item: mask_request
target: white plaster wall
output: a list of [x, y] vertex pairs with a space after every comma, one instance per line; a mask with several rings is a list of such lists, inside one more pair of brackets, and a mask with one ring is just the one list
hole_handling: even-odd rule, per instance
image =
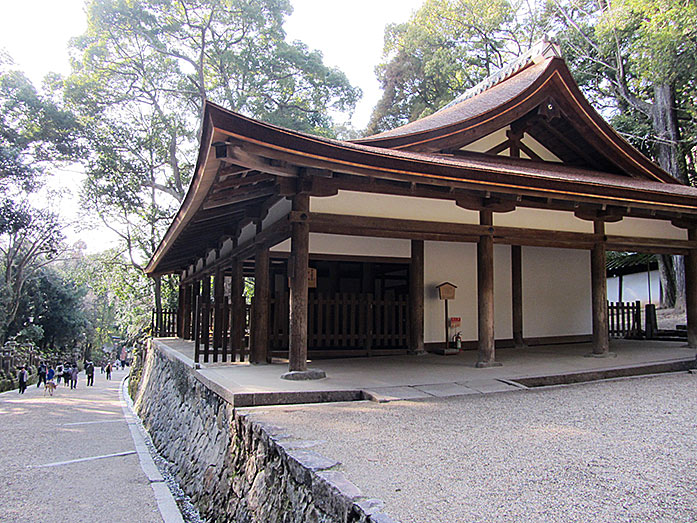
[[655, 238], [687, 240], [687, 230], [675, 227], [669, 221], [659, 220], [653, 220], [641, 218], [624, 218], [620, 222], [612, 223], [606, 223], [605, 228], [606, 235], [616, 235]]
[[[651, 288], [651, 303], [659, 304], [660, 298], [660, 277], [657, 269], [649, 272], [650, 278], [646, 272], [623, 275], [623, 301], [626, 302], [640, 301], [644, 304], [649, 303], [649, 280]], [[607, 279], [607, 292], [608, 300], [615, 302], [619, 300], [619, 277], [612, 277]]]
[[572, 212], [558, 211], [520, 207], [513, 211], [506, 213], [494, 213], [493, 218], [493, 222], [495, 226], [502, 226], [574, 232], [593, 233], [593, 227], [592, 222], [576, 218]]
[[[309, 249], [311, 254], [327, 254], [355, 256], [396, 257], [411, 258], [411, 245], [410, 240], [386, 238], [377, 238], [327, 234], [319, 233], [310, 233], [310, 240]], [[290, 240], [288, 239], [269, 249], [276, 252], [290, 252]]]
[[590, 252], [584, 250], [531, 247], [522, 247], [523, 305], [523, 337], [540, 337], [591, 334], [592, 330], [591, 287], [590, 278]]
[[292, 203], [289, 199], [285, 198], [278, 202], [273, 205], [269, 210], [267, 215], [262, 221], [262, 230], [264, 230], [284, 217], [291, 211], [292, 207]]
[[249, 223], [242, 229], [238, 241], [238, 245], [242, 245], [253, 238], [256, 233], [256, 225], [253, 223]]
[[410, 219], [414, 220], [474, 224], [479, 224], [479, 212], [459, 208], [454, 201], [370, 193], [364, 193], [352, 191], [339, 191], [337, 195], [329, 197], [310, 197], [310, 211], [321, 213], [389, 218]]
[[449, 315], [462, 317], [462, 325], [458, 329], [462, 334], [463, 340], [477, 339], [477, 288], [476, 265], [476, 244], [455, 243], [426, 241], [424, 245], [424, 342], [444, 342], [444, 302], [439, 299], [436, 286], [447, 281], [457, 286], [455, 300], [449, 300]]
[[[444, 302], [438, 298], [437, 285], [447, 281], [457, 286], [456, 299], [449, 301], [449, 317], [462, 317], [462, 326], [450, 330], [451, 336], [460, 330], [463, 340], [476, 340], [478, 336], [477, 327], [478, 316], [477, 309], [477, 277], [476, 244], [468, 243], [436, 242], [425, 242], [424, 279], [424, 317], [425, 343], [442, 342], [444, 338]], [[494, 291], [495, 313], [495, 339], [512, 339], [510, 245], [494, 245]]]
[[[507, 140], [507, 131], [510, 130], [510, 126], [506, 126], [462, 148], [462, 150], [482, 153], [486, 152]], [[536, 140], [527, 134], [524, 134], [522, 141], [527, 146], [541, 158], [545, 161], [555, 162], [560, 163], [560, 159]], [[501, 156], [510, 156], [510, 150], [508, 148], [497, 155]], [[529, 159], [528, 155], [521, 151], [521, 157]]]

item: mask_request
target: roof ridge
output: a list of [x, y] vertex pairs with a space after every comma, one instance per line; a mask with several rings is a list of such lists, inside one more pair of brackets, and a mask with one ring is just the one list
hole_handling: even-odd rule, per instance
[[499, 83], [511, 77], [529, 65], [534, 63], [538, 63], [544, 59], [556, 57], [561, 57], [560, 46], [547, 37], [543, 37], [532, 45], [530, 49], [510, 63], [506, 64], [483, 80], [460, 95], [440, 109], [434, 114], [445, 110], [477, 95], [489, 89]]

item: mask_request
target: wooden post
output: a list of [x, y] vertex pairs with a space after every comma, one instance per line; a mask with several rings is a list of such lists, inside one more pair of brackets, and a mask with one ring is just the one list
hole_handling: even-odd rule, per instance
[[184, 287], [184, 305], [182, 323], [182, 339], [191, 339], [191, 318], [192, 312], [193, 290], [193, 286], [189, 284]]
[[425, 353], [424, 346], [424, 240], [411, 240], [411, 257], [409, 273], [409, 298], [410, 346], [410, 353], [420, 355]]
[[243, 260], [235, 259], [232, 266], [231, 297], [231, 338], [230, 342], [231, 350], [231, 361], [236, 361], [236, 355], [239, 355], [239, 361], [243, 361], [245, 325], [246, 311], [245, 312], [244, 285]]
[[[500, 365], [495, 360], [494, 306], [494, 271], [493, 234], [480, 236], [477, 246], [478, 303], [478, 359], [476, 366], [480, 368]], [[493, 226], [493, 215], [491, 211], [480, 211], [480, 225]]]
[[[686, 299], [687, 327], [687, 337], [688, 347], [693, 348], [697, 347], [697, 250], [691, 249], [685, 259], [685, 283], [686, 287], [685, 291]], [[693, 242], [697, 238], [697, 230], [693, 229], [688, 229], [688, 239]]]
[[218, 269], [215, 274], [214, 281], [214, 310], [213, 341], [213, 362], [218, 362], [218, 353], [222, 346], [223, 314], [224, 286], [224, 273], [222, 269]]
[[250, 350], [250, 363], [266, 363], [268, 359], [269, 286], [270, 282], [269, 269], [269, 249], [263, 245], [257, 245], [255, 255], [255, 273], [254, 302], [252, 322], [251, 326], [253, 333], [251, 337], [253, 341], [253, 345]]
[[[604, 238], [601, 241], [595, 244], [591, 252], [591, 269], [592, 303], [593, 347], [592, 356], [605, 356], [609, 355], [609, 336], [607, 291], [606, 268], [606, 252]], [[605, 236], [604, 222], [599, 220], [594, 220], [594, 234]]]
[[523, 329], [523, 305], [522, 282], [522, 248], [518, 245], [511, 245], [511, 252], [512, 288], [512, 320], [513, 340], [516, 347], [519, 348], [524, 346]]
[[183, 326], [185, 306], [185, 286], [179, 284], [178, 291], [178, 306], [176, 324], [176, 335], [179, 339], [183, 337]]
[[[307, 336], [308, 314], [308, 279], [307, 274], [309, 263], [309, 222], [305, 221], [293, 221], [291, 235], [290, 300], [290, 327], [289, 368], [290, 372], [307, 370]], [[305, 193], [298, 193], [293, 197], [292, 210], [304, 214], [309, 218], [309, 195]]]
[[204, 362], [209, 362], [210, 338], [210, 303], [211, 305], [210, 295], [211, 281], [210, 276], [205, 276], [202, 281], [202, 288], [201, 299], [202, 305], [201, 309], [202, 313], [200, 333], [201, 341], [203, 343], [204, 351], [203, 349]]

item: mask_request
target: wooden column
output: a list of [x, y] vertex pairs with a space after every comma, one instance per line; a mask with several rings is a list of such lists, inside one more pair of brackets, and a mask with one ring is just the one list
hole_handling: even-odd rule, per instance
[[193, 298], [192, 323], [192, 339], [194, 342], [194, 361], [198, 364], [200, 357], [200, 333], [201, 311], [200, 281], [195, 281], [192, 286], [193, 292], [192, 296]]
[[180, 284], [178, 288], [178, 305], [177, 314], [176, 331], [176, 335], [179, 339], [183, 337], [183, 322], [185, 306], [184, 304], [185, 296], [185, 287]]
[[518, 245], [511, 245], [511, 252], [512, 289], [512, 322], [513, 338], [515, 346], [519, 348], [524, 346], [523, 329], [523, 305], [522, 282], [522, 248]]
[[211, 301], [210, 297], [211, 281], [210, 276], [206, 276], [202, 279], [201, 302], [202, 303], [201, 310], [200, 340], [203, 347], [203, 361], [207, 363], [209, 361], [210, 343], [210, 311]]
[[224, 286], [224, 273], [222, 269], [218, 269], [215, 274], [214, 281], [214, 313], [213, 318], [214, 322], [213, 329], [213, 362], [218, 362], [218, 353], [222, 347], [222, 335], [224, 319], [223, 314]]
[[[691, 249], [685, 259], [685, 283], [686, 287], [685, 292], [687, 320], [687, 338], [688, 346], [692, 348], [697, 347], [697, 250]], [[694, 241], [697, 237], [697, 230], [693, 229], [688, 229], [688, 239]]]
[[411, 258], [409, 272], [409, 298], [410, 354], [425, 354], [424, 345], [424, 240], [411, 240]]
[[191, 327], [192, 323], [193, 305], [193, 286], [190, 284], [184, 287], [185, 298], [184, 299], [184, 305], [182, 329], [182, 338], [189, 340], [192, 339]]
[[[307, 336], [308, 314], [308, 280], [307, 275], [309, 260], [309, 225], [308, 220], [294, 221], [292, 225], [291, 239], [290, 294], [290, 327], [289, 368], [290, 372], [307, 370]], [[309, 217], [309, 196], [305, 192], [294, 195], [292, 206], [293, 211], [304, 214]]]
[[246, 312], [245, 308], [244, 287], [243, 260], [235, 259], [232, 266], [231, 297], [231, 338], [230, 342], [231, 352], [231, 361], [236, 361], [236, 355], [239, 355], [239, 361], [243, 361]]
[[269, 266], [269, 250], [266, 246], [257, 245], [255, 255], [255, 278], [253, 315], [251, 324], [253, 345], [250, 351], [250, 363], [266, 363], [268, 358], [269, 306], [269, 287], [270, 283]]
[[[498, 365], [495, 361], [494, 307], [494, 271], [493, 234], [480, 236], [477, 246], [478, 304], [478, 356], [477, 367], [489, 367]], [[480, 211], [480, 225], [493, 226], [493, 215], [491, 211]]]
[[[605, 356], [609, 355], [609, 334], [607, 292], [606, 265], [606, 251], [604, 239], [594, 245], [591, 254], [591, 269], [592, 303], [593, 349], [591, 356]], [[605, 236], [604, 222], [599, 220], [594, 220], [594, 234]]]

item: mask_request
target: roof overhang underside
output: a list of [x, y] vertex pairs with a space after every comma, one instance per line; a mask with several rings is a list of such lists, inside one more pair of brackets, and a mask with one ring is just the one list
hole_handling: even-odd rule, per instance
[[146, 269], [147, 274], [154, 275], [183, 271], [227, 238], [236, 239], [242, 226], [259, 220], [275, 201], [301, 191], [316, 195], [330, 195], [341, 189], [409, 195], [456, 200], [462, 207], [503, 211], [520, 206], [568, 210], [587, 217], [632, 216], [672, 220], [676, 223], [697, 223], [697, 190], [683, 185], [554, 164], [472, 153], [456, 155], [393, 149], [326, 139], [276, 127], [206, 103], [202, 139], [194, 177], [181, 207]]

